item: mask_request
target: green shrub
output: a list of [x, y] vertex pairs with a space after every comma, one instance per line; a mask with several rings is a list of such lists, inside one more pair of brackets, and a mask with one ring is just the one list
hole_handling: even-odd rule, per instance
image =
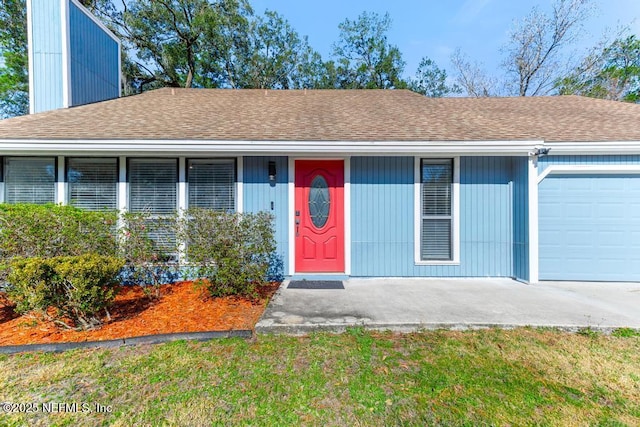
[[155, 295], [159, 297], [159, 285], [175, 282], [179, 273], [176, 255], [178, 251], [175, 237], [177, 224], [175, 215], [160, 217], [145, 213], [129, 213], [122, 214], [122, 226], [119, 231], [119, 254], [126, 262], [122, 277], [124, 283], [135, 284], [145, 287], [152, 285], [155, 289]]
[[230, 213], [194, 208], [186, 211], [179, 223], [178, 236], [185, 245], [185, 252], [190, 264], [194, 266], [195, 274], [199, 279], [196, 283], [206, 287], [211, 296], [239, 295], [252, 297], [256, 295], [257, 287], [265, 284], [270, 258], [275, 248], [274, 233], [272, 223], [273, 217], [266, 213], [248, 214]]
[[110, 211], [98, 212], [86, 211], [75, 207], [49, 204], [45, 205], [25, 204], [0, 204], [0, 260], [5, 263], [12, 258], [17, 257], [21, 258], [38, 257], [47, 258], [59, 256], [69, 256], [80, 255], [93, 252], [105, 255], [115, 255], [117, 246], [116, 235], [117, 212]]
[[[87, 254], [79, 256], [69, 256], [65, 257], [16, 259], [11, 262], [8, 280], [8, 297], [16, 306], [16, 311], [20, 313], [35, 311], [61, 325], [83, 329], [91, 329], [101, 324], [99, 313], [103, 312], [109, 317], [107, 308], [116, 296], [118, 282], [117, 277], [124, 264], [123, 260], [114, 257], [94, 254]], [[73, 325], [67, 323], [67, 319], [72, 321]]]

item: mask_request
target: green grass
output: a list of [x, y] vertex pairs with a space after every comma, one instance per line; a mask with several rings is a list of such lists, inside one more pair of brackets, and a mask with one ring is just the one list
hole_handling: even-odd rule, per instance
[[521, 425], [640, 425], [640, 336], [625, 331], [609, 336], [598, 334], [575, 334], [525, 328], [514, 330], [489, 330], [469, 332], [440, 331], [409, 334], [376, 333], [354, 328], [341, 335], [316, 334], [306, 337], [283, 337], [261, 336], [254, 342], [235, 339], [202, 343], [180, 342], [157, 346], [126, 347], [114, 350], [87, 350], [53, 354], [29, 354], [0, 357], [0, 401], [43, 404], [49, 402], [111, 405], [111, 413], [0, 414], [0, 425], [191, 425], [330, 426]]

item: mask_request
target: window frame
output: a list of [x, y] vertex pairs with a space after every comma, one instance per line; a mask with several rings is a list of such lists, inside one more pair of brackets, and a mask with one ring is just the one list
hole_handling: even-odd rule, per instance
[[[115, 160], [115, 198], [114, 202], [115, 206], [112, 210], [117, 210], [119, 209], [120, 173], [120, 158], [116, 157], [106, 157], [74, 156], [72, 157], [65, 157], [65, 168], [64, 175], [66, 190], [66, 195], [64, 203], [65, 205], [74, 206], [72, 198], [71, 183], [69, 180], [70, 163], [74, 160], [78, 159], [83, 160]], [[92, 210], [82, 207], [78, 207], [87, 210]], [[97, 209], [99, 211], [105, 209]], [[108, 207], [107, 210], [111, 210]]]
[[[232, 190], [233, 192], [233, 212], [240, 212], [238, 200], [241, 194], [238, 187], [239, 181], [239, 161], [237, 157], [208, 157], [204, 158], [196, 157], [193, 158], [186, 158], [184, 163], [185, 171], [185, 179], [186, 183], [185, 188], [185, 203], [186, 209], [193, 207], [190, 202], [191, 181], [190, 170], [191, 162], [201, 162], [203, 163], [213, 161], [232, 161], [234, 170]], [[205, 209], [212, 209], [210, 208], [202, 208]]]
[[[19, 156], [4, 156], [0, 158], [2, 165], [0, 168], [0, 173], [2, 173], [1, 184], [2, 195], [1, 198], [3, 203], [13, 204], [18, 203], [53, 204], [57, 203], [58, 199], [58, 185], [59, 181], [58, 170], [58, 162], [59, 158], [56, 156]], [[27, 201], [20, 201], [18, 202], [8, 201], [7, 193], [9, 190], [7, 183], [7, 174], [9, 170], [7, 163], [11, 159], [53, 159], [53, 171], [54, 175], [53, 186], [53, 200], [42, 203], [31, 202]]]
[[[460, 156], [455, 156], [451, 157], [445, 156], [430, 157], [416, 156], [414, 159], [414, 259], [415, 265], [460, 265]], [[447, 260], [436, 260], [438, 259], [426, 260], [422, 259], [422, 227], [423, 222], [422, 205], [423, 201], [422, 194], [422, 167], [423, 161], [444, 161], [442, 160], [452, 161], [452, 175], [453, 180], [452, 184], [451, 205], [451, 259]], [[436, 219], [439, 218], [436, 216], [425, 216]]]
[[[131, 181], [132, 173], [131, 162], [136, 160], [159, 161], [168, 161], [170, 160], [175, 162], [176, 178], [174, 185], [175, 187], [175, 196], [176, 200], [172, 211], [177, 212], [179, 209], [179, 182], [180, 178], [179, 159], [172, 157], [127, 157], [126, 169], [127, 197], [127, 212], [137, 213], [147, 211], [133, 210], [132, 207], [132, 185]], [[166, 216], [172, 213], [159, 213], [154, 210], [152, 211], [148, 211], [147, 213], [154, 216]]]

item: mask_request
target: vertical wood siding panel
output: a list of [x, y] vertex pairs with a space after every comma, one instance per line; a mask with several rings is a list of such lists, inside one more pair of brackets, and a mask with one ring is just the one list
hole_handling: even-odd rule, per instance
[[[284, 260], [285, 274], [289, 271], [288, 249], [289, 245], [288, 236], [288, 157], [244, 157], [244, 166], [243, 170], [244, 178], [244, 197], [243, 201], [244, 211], [254, 213], [262, 211], [273, 213], [274, 217], [275, 238], [277, 245], [277, 250]], [[268, 177], [268, 161], [276, 161], [276, 182], [274, 188], [270, 183]], [[274, 204], [274, 210], [270, 210], [272, 200]]]
[[71, 61], [72, 105], [80, 105], [119, 97], [119, 51], [118, 44], [76, 6], [71, 2], [69, 11], [70, 27], [70, 57]]
[[511, 220], [513, 207], [511, 177], [512, 173], [511, 160], [507, 158], [461, 158], [460, 214], [461, 264], [456, 266], [441, 265], [425, 266], [414, 264], [414, 212], [413, 187], [414, 159], [410, 157], [353, 157], [352, 162], [352, 275], [357, 276], [507, 276], [513, 275], [512, 249], [513, 241]]
[[527, 165], [528, 159], [524, 157], [513, 158], [514, 196], [514, 209], [513, 232], [514, 236], [513, 243], [513, 264], [514, 276], [522, 280], [529, 280], [529, 270], [528, 259], [529, 255], [528, 244], [528, 174]]
[[32, 50], [33, 54], [33, 88], [35, 99], [33, 108], [36, 113], [63, 107], [62, 76], [62, 39], [60, 5], [60, 1], [42, 0], [33, 0], [31, 10], [32, 14], [33, 42]]

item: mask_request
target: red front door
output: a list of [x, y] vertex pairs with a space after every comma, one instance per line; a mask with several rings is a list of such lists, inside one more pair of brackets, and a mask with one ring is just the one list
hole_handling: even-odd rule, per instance
[[306, 273], [317, 272], [344, 272], [344, 160], [296, 160], [295, 165], [295, 210], [294, 214], [295, 240], [295, 264], [296, 272]]

